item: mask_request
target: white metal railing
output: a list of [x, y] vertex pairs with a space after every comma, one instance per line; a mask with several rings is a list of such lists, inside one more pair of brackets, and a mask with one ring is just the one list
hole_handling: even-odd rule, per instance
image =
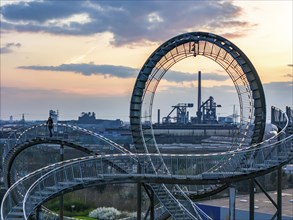
[[[270, 139], [259, 144], [232, 151], [213, 154], [171, 155], [172, 154], [158, 155], [145, 154], [143, 161], [139, 155], [139, 159], [143, 168], [149, 172], [154, 166], [160, 169], [162, 158], [168, 169], [172, 170], [170, 175], [181, 177], [184, 171], [186, 176], [193, 176], [198, 177], [202, 174], [206, 174], [218, 172], [221, 172], [221, 178], [226, 178], [233, 175], [239, 175], [243, 172], [242, 168], [249, 168], [257, 170], [267, 169], [273, 166], [267, 163], [266, 167], [261, 168], [257, 166], [261, 164], [266, 164], [266, 160], [271, 159], [275, 159], [279, 163], [283, 162], [290, 159], [290, 155], [286, 154], [291, 148], [290, 141], [292, 141], [292, 135], [279, 141], [278, 140], [284, 132], [285, 127], [278, 135]], [[129, 158], [130, 154], [132, 159], [136, 160], [137, 156], [126, 150], [122, 147], [111, 141], [95, 133], [77, 127], [64, 124], [58, 124], [58, 128], [73, 129], [66, 132], [80, 131], [82, 134], [93, 135], [102, 139], [120, 152], [126, 153]], [[14, 144], [13, 146], [23, 143], [27, 140], [31, 139], [36, 134], [35, 138], [40, 136], [37, 136], [43, 133], [38, 130], [46, 130], [46, 125], [43, 124], [26, 130], [18, 135], [14, 134], [14, 138], [10, 138]], [[63, 139], [65, 132], [60, 132], [58, 138]], [[239, 160], [247, 162], [243, 166], [239, 166]], [[225, 161], [230, 163], [221, 162], [216, 170], [214, 165], [219, 164], [219, 161]], [[156, 158], [155, 163], [151, 164], [149, 159], [151, 158], [152, 163], [154, 158]], [[1, 213], [5, 208], [1, 204]], [[193, 168], [198, 167], [195, 169], [190, 169], [191, 164]], [[159, 175], [165, 175], [159, 172]], [[21, 192], [20, 188], [16, 190]], [[130, 165], [127, 163], [126, 168]], [[186, 160], [181, 158], [186, 157]], [[232, 166], [237, 164], [238, 166]], [[12, 199], [6, 199], [7, 201]]]
[[[94, 153], [102, 154], [111, 153], [127, 153], [131, 156], [132, 153], [123, 147], [107, 138], [97, 133], [75, 126], [64, 124], [59, 123], [55, 125], [57, 128], [52, 138], [49, 138], [48, 133], [48, 129], [46, 124], [39, 124], [28, 128], [24, 128], [12, 133], [8, 139], [4, 146], [3, 163], [3, 169], [4, 173], [9, 171], [11, 162], [11, 158], [16, 159], [12, 156], [25, 145], [35, 141], [41, 140], [46, 141], [54, 140], [67, 141], [89, 149]], [[8, 180], [6, 179], [7, 175], [4, 174], [4, 181], [7, 183]], [[92, 146], [96, 147], [93, 149], [89, 148]]]
[[[23, 177], [13, 184], [6, 192], [2, 200], [1, 207], [1, 219], [6, 219], [6, 216], [11, 212], [12, 208], [21, 204], [22, 204], [22, 202], [26, 192], [29, 188], [36, 180], [49, 171], [52, 170], [57, 167], [64, 163], [65, 162], [61, 162], [59, 163], [53, 164], [40, 169], [29, 174], [24, 177]], [[74, 160], [69, 160], [72, 161]]]
[[[170, 154], [156, 155], [137, 154], [139, 155], [133, 155], [139, 159], [141, 167], [141, 174], [153, 174], [152, 167], [149, 160], [150, 156], [155, 167], [159, 167], [161, 162], [161, 157], [163, 158], [171, 173], [166, 176], [176, 176], [179, 178], [185, 177], [192, 178], [203, 178], [199, 175], [204, 172], [202, 164], [212, 164], [218, 160], [218, 155], [206, 155], [201, 159], [202, 155], [198, 154], [182, 155], [174, 155]], [[283, 154], [288, 152], [291, 148], [292, 135], [278, 142], [269, 144], [261, 148], [255, 149], [250, 149], [245, 151], [241, 151], [234, 153], [225, 153], [228, 155], [236, 154], [238, 155], [246, 155], [246, 158], [250, 158], [251, 155], [255, 155], [255, 162], [249, 166], [254, 167], [261, 170], [261, 168], [256, 167], [257, 164], [265, 163], [266, 160], [271, 158], [273, 156], [277, 157], [282, 156], [282, 161], [279, 162], [285, 161], [291, 158], [289, 154]], [[128, 153], [123, 155], [118, 155], [114, 156], [112, 155], [100, 156], [99, 158], [105, 157], [107, 161], [111, 161], [115, 163], [116, 158], [122, 166], [124, 164], [126, 169], [128, 169], [128, 175], [137, 175], [135, 167], [137, 162], [137, 160], [130, 159]], [[72, 167], [74, 163], [80, 174], [86, 175], [85, 177], [92, 177], [92, 173], [88, 173], [87, 171], [81, 172], [80, 173], [80, 169], [91, 167], [93, 167], [86, 163], [90, 160], [95, 160], [99, 157], [91, 157], [75, 160], [70, 161]], [[118, 174], [112, 169], [101, 169], [99, 174], [105, 177], [105, 170], [108, 175], [110, 170], [114, 176]], [[232, 175], [239, 174], [241, 170], [236, 171], [226, 173], [226, 175], [223, 171], [221, 178], [226, 178]], [[275, 153], [271, 154], [270, 158], [266, 158], [265, 155], [272, 151], [273, 148]], [[162, 177], [163, 177], [163, 174], [155, 174]], [[66, 174], [67, 179], [70, 175]], [[53, 165], [52, 167], [54, 169], [56, 168]], [[129, 165], [131, 161], [132, 166]], [[125, 162], [123, 164], [121, 160]], [[269, 168], [269, 164], [268, 167], [262, 169]], [[56, 172], [56, 170], [50, 172]]]
[[[47, 124], [39, 124], [28, 128], [24, 127], [14, 132], [9, 136], [8, 140], [5, 144], [3, 159], [3, 164], [7, 171], [7, 166], [10, 154], [14, 154], [16, 149], [21, 147], [31, 141], [33, 142], [42, 139], [66, 140], [73, 141], [79, 141], [75, 138], [70, 137], [70, 132], [75, 136], [82, 137], [84, 140], [86, 135], [94, 137], [99, 141], [105, 143], [102, 150], [98, 152], [102, 154], [105, 150], [105, 146], [107, 146], [107, 152], [120, 153], [128, 153], [130, 157], [132, 153], [126, 149], [114, 142], [108, 139], [97, 133], [89, 131], [85, 129], [70, 125], [59, 123], [55, 125], [57, 127], [57, 131], [55, 131], [53, 138], [48, 138]], [[29, 175], [25, 180], [23, 178], [11, 187], [7, 191], [3, 200], [2, 207], [3, 205], [1, 215], [5, 215], [10, 209], [12, 207], [22, 200], [26, 189], [27, 191], [29, 185], [32, 184], [33, 176], [38, 176], [44, 174], [44, 170], [48, 171], [48, 169], [44, 169], [36, 174], [32, 173], [32, 176]], [[95, 147], [95, 153], [100, 149], [96, 148]], [[48, 166], [51, 168], [53, 166]], [[15, 175], [12, 176], [16, 177]]]
[[[23, 128], [16, 131], [11, 134], [5, 144], [4, 149], [4, 154], [4, 160], [8, 152], [16, 146], [24, 143], [31, 139], [40, 138], [70, 140], [74, 142], [80, 142], [79, 137], [82, 136], [84, 142], [86, 136], [96, 137], [96, 138], [104, 143], [107, 143], [109, 147], [113, 148], [117, 150], [121, 153], [127, 153], [131, 154], [131, 152], [124, 148], [120, 145], [101, 135], [97, 133], [77, 126], [61, 123], [54, 124], [56, 125], [58, 131], [54, 131], [52, 138], [49, 137], [47, 125], [44, 123], [40, 124], [27, 128]], [[81, 144], [86, 145], [86, 141]]]
[[[104, 155], [87, 157], [70, 163], [52, 170], [41, 177], [30, 187], [25, 196], [23, 206], [26, 217], [27, 218], [37, 206], [41, 204], [47, 197], [41, 194], [50, 187], [51, 187], [50, 191], [56, 187], [52, 194], [57, 193], [67, 188], [89, 181], [97, 181], [101, 180], [106, 181], [112, 181], [112, 178], [144, 177], [153, 178], [163, 178], [161, 179], [176, 178], [180, 179], [187, 178], [197, 180], [203, 179], [202, 172], [195, 166], [189, 166], [203, 161], [196, 155], [180, 155], [164, 154], [160, 155], [154, 154], [139, 154], [135, 155], [138, 160], [133, 160], [126, 154], [116, 155]], [[248, 159], [252, 155], [256, 155], [256, 162], [250, 165], [250, 167], [255, 167], [257, 171], [275, 166], [275, 164], [268, 164], [268, 166], [264, 168], [257, 167], [258, 163], [262, 164], [266, 162], [266, 160], [271, 158], [258, 157], [258, 155], [263, 155], [263, 151], [272, 148], [276, 149], [273, 156], [279, 157], [278, 163], [287, 161], [293, 158], [293, 155], [286, 154], [291, 148], [291, 144], [293, 137], [292, 135], [276, 143], [257, 149], [250, 149], [246, 151], [239, 151], [238, 154], [246, 154]], [[169, 168], [171, 174], [158, 174], [154, 173], [149, 164], [149, 156], [156, 167], [161, 163], [161, 157], [164, 159], [165, 163]], [[116, 171], [103, 166], [103, 162], [104, 160], [120, 163], [121, 165], [124, 163], [127, 170], [127, 174], [120, 174]], [[217, 179], [224, 179], [232, 176], [252, 173], [253, 171], [243, 172], [240, 168], [239, 170], [230, 172], [224, 171]], [[138, 166], [137, 161], [143, 162], [144, 166], [141, 166], [141, 171], [139, 175], [133, 167]], [[218, 160], [217, 155], [211, 155], [204, 158], [210, 162]], [[128, 165], [132, 162], [132, 166]], [[244, 166], [246, 169], [247, 165]]]

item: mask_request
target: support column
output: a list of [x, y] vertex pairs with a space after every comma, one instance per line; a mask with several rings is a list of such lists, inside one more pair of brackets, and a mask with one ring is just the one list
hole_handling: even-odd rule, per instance
[[[137, 183], [137, 220], [141, 220], [141, 195], [142, 192], [141, 188], [142, 184], [140, 183], [141, 182]], [[138, 161], [137, 169], [137, 173], [141, 173], [141, 168], [139, 163]]]
[[42, 220], [43, 219], [42, 216], [42, 211], [41, 206], [38, 206], [36, 212], [36, 220]]
[[151, 205], [150, 220], [154, 220], [155, 219], [154, 204], [154, 193], [152, 189], [151, 191], [151, 198], [150, 199]]
[[145, 220], [147, 219], [154, 220], [154, 193], [151, 187], [148, 187], [144, 184], [142, 184], [150, 200], [150, 204], [145, 214], [144, 219]]
[[277, 177], [278, 175], [277, 190], [277, 218], [278, 220], [282, 220], [282, 167], [279, 167], [278, 169], [278, 173]]
[[[59, 220], [63, 220], [64, 212], [64, 205], [63, 192], [60, 197], [60, 201], [59, 203], [60, 207], [59, 214]], [[64, 161], [64, 147], [62, 143], [60, 146], [60, 162]]]
[[229, 219], [231, 220], [235, 220], [235, 201], [236, 193], [236, 189], [235, 185], [230, 185], [229, 192], [230, 195], [229, 200]]
[[253, 178], [249, 180], [250, 188], [250, 198], [249, 213], [249, 217], [250, 215], [249, 219], [251, 220], [254, 220], [254, 180]]
[[278, 208], [276, 202], [274, 201], [272, 197], [268, 194], [264, 188], [265, 187], [261, 187], [263, 186], [255, 179], [254, 181], [256, 184], [262, 191], [271, 202], [276, 208], [277, 210]]

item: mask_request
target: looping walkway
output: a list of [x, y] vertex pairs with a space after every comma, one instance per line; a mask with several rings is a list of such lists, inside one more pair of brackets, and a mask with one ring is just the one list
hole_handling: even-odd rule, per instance
[[[193, 196], [206, 196], [225, 188], [232, 182], [253, 178], [265, 174], [281, 167], [293, 160], [293, 134], [287, 135], [285, 131], [290, 121], [286, 115], [276, 108], [274, 110], [282, 120], [282, 127], [277, 135], [262, 143], [266, 119], [266, 109], [264, 93], [260, 80], [254, 67], [245, 54], [235, 45], [226, 39], [210, 33], [200, 32], [193, 32], [179, 35], [165, 42], [150, 56], [139, 73], [132, 94], [130, 106], [130, 119], [132, 136], [136, 150], [136, 154], [98, 134], [82, 128], [65, 124], [55, 124], [53, 137], [49, 138], [46, 124], [36, 125], [13, 133], [5, 145], [3, 160], [4, 181], [8, 189], [1, 204], [1, 219], [5, 220], [20, 219], [27, 219], [45, 202], [63, 193], [100, 184], [115, 183], [142, 183], [150, 188], [162, 205], [160, 212], [155, 213], [155, 219], [165, 219], [170, 216], [175, 219], [211, 220], [191, 199], [192, 194], [182, 190], [181, 184], [194, 184], [202, 187], [193, 192]], [[155, 93], [161, 79], [174, 64], [188, 57], [200, 56], [204, 56], [218, 63], [229, 76], [235, 86], [240, 104], [240, 123], [238, 132], [231, 145], [230, 151], [218, 153], [204, 154], [161, 154], [157, 145], [151, 123], [144, 123], [152, 121], [152, 108]], [[18, 179], [18, 170], [14, 169], [13, 165], [20, 153], [26, 149], [41, 144], [50, 144], [71, 147], [91, 155], [91, 156], [74, 159], [50, 165]], [[51, 220], [57, 217], [48, 211], [46, 217]], [[173, 192], [165, 184], [172, 184]]]
[[[186, 155], [160, 154], [134, 154], [124, 149], [120, 146], [99, 135], [77, 127], [63, 124], [58, 124], [58, 128], [62, 136], [58, 134], [52, 139], [47, 139], [41, 136], [45, 129], [44, 125], [35, 126], [24, 131], [15, 139], [7, 142], [5, 156], [6, 160], [13, 160], [17, 158], [11, 155], [16, 154], [30, 146], [44, 142], [49, 142], [71, 146], [94, 154], [98, 153], [69, 141], [70, 133], [79, 131], [82, 135], [91, 135], [107, 143], [118, 152], [117, 154], [99, 155], [75, 159], [60, 163], [54, 164], [39, 170], [17, 181], [7, 192], [3, 201], [1, 210], [3, 219], [8, 219], [13, 212], [11, 212], [12, 207], [17, 207], [22, 204], [27, 217], [34, 211], [36, 207], [42, 204], [49, 199], [57, 196], [64, 191], [70, 191], [99, 184], [119, 182], [123, 182], [134, 183], [138, 181], [151, 184], [152, 188], [158, 193], [163, 190], [159, 188], [154, 183], [211, 185], [216, 184], [223, 184], [241, 180], [261, 175], [287, 163], [293, 159], [292, 135], [284, 138], [278, 142], [284, 131], [280, 132], [278, 136], [253, 147], [233, 151], [210, 154], [190, 154]], [[21, 200], [16, 204], [12, 205], [16, 194]], [[162, 158], [164, 162], [164, 166], [162, 166]], [[5, 164], [12, 164], [12, 162], [8, 162]]]

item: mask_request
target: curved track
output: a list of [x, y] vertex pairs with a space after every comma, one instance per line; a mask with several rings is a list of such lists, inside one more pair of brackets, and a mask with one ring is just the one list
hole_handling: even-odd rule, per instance
[[[144, 121], [152, 122], [152, 107], [156, 91], [161, 80], [171, 67], [182, 60], [190, 57], [203, 56], [208, 58], [219, 64], [231, 79], [234, 85], [239, 99], [240, 113], [240, 123], [238, 135], [234, 142], [239, 148], [243, 142], [249, 142], [253, 144], [261, 142], [264, 132], [266, 117], [266, 109], [264, 91], [258, 75], [254, 67], [248, 58], [238, 47], [228, 40], [222, 37], [210, 33], [200, 32], [192, 32], [176, 36], [165, 42], [157, 49], [153, 53], [146, 61], [138, 75], [132, 94], [130, 109], [130, 118], [132, 133], [135, 145], [138, 152], [158, 152], [151, 124], [143, 124]], [[249, 135], [249, 125], [254, 124], [253, 133]]]
[[[125, 150], [124, 154], [118, 154], [75, 159], [62, 163], [55, 164], [35, 172], [20, 180], [16, 184], [10, 188], [11, 196], [13, 191], [22, 192], [21, 200], [25, 194], [31, 191], [30, 186], [36, 184], [41, 181], [44, 175], [57, 175], [57, 171], [69, 166], [76, 169], [86, 169], [80, 173], [81, 177], [67, 173], [64, 177], [75, 177], [71, 179], [63, 179], [69, 184], [63, 184], [64, 187], [52, 192], [46, 192], [48, 197], [42, 197], [38, 204], [42, 204], [49, 199], [58, 195], [62, 191], [70, 191], [95, 184], [104, 184], [110, 182], [132, 182], [141, 181], [147, 183], [156, 183], [152, 185], [156, 192], [160, 192], [164, 194], [162, 190], [163, 185], [157, 183], [182, 184], [203, 184], [207, 185], [212, 184], [223, 184], [241, 180], [264, 174], [270, 172], [279, 166], [287, 163], [293, 158], [292, 135], [277, 142], [280, 137], [275, 137], [263, 143], [256, 148], [256, 146], [229, 152], [216, 154], [174, 155], [138, 154], [130, 154]], [[29, 141], [22, 142], [18, 138], [16, 146], [10, 150], [22, 148], [25, 149], [29, 145], [38, 144], [41, 140], [45, 141], [45, 139], [38, 139], [34, 138]], [[98, 167], [91, 164], [96, 161], [101, 164], [107, 165], [107, 169], [104, 169], [88, 174], [88, 167]], [[223, 163], [223, 166], [217, 170], [212, 164], [218, 164], [219, 158], [233, 158], [229, 167]], [[170, 173], [164, 174], [158, 172], [162, 167], [162, 158]], [[247, 162], [235, 169], [236, 160]], [[14, 198], [6, 196], [2, 205], [4, 210], [6, 202]], [[62, 143], [71, 146], [76, 147], [78, 145], [64, 141]], [[30, 129], [25, 132], [32, 131], [35, 135], [39, 136], [34, 129]], [[111, 169], [115, 163], [120, 169]], [[181, 175], [182, 167], [186, 168], [185, 173]], [[137, 173], [137, 166], [141, 166], [140, 173]], [[43, 126], [36, 126], [35, 128], [40, 131]], [[89, 149], [78, 147], [84, 151], [90, 151]], [[21, 201], [20, 204], [29, 204], [31, 202], [25, 202]], [[60, 140], [50, 140], [55, 143], [59, 143]], [[59, 181], [54, 185], [63, 185]], [[87, 134], [84, 129], [79, 129]], [[117, 151], [122, 151], [119, 146]], [[68, 129], [67, 124], [64, 128]], [[63, 127], [59, 124], [59, 128]], [[8, 157], [12, 159], [16, 157]], [[15, 204], [16, 208], [19, 205]], [[79, 130], [76, 126], [75, 129]]]
[[16, 175], [12, 175], [11, 170], [14, 162], [17, 156], [23, 151], [27, 148], [33, 146], [42, 144], [61, 145], [67, 146], [88, 154], [97, 155], [101, 154], [126, 153], [131, 155], [132, 153], [123, 147], [112, 141], [98, 134], [88, 130], [75, 126], [64, 124], [57, 123], [55, 127], [58, 127], [58, 132], [55, 132], [52, 138], [48, 137], [48, 133], [46, 124], [41, 124], [26, 128], [21, 129], [13, 133], [5, 144], [4, 148], [3, 161], [3, 170], [6, 175], [4, 175], [4, 181], [8, 188], [17, 180], [15, 179], [11, 179], [16, 177]]
[[[240, 123], [238, 132], [237, 132], [231, 145], [231, 149], [239, 149], [250, 144], [256, 144], [262, 141], [264, 132], [266, 117], [266, 109], [264, 91], [260, 80], [254, 67], [248, 58], [238, 47], [228, 40], [220, 36], [204, 32], [189, 32], [172, 38], [164, 43], [150, 55], [139, 73], [133, 90], [130, 107], [130, 122], [133, 139], [137, 152], [152, 153], [160, 154], [155, 138], [152, 126], [152, 119], [152, 109], [156, 91], [161, 80], [171, 67], [182, 60], [191, 57], [203, 56], [208, 58], [219, 64], [231, 79], [234, 85], [239, 99], [240, 113]], [[207, 187], [204, 191], [214, 192], [224, 187], [220, 185], [216, 185], [213, 187]], [[223, 167], [220, 159], [219, 163], [214, 166], [216, 170]], [[163, 172], [169, 172], [162, 159]], [[184, 198], [185, 194], [177, 185], [178, 192]], [[170, 214], [173, 215], [178, 212], [178, 208], [170, 211]], [[237, 161], [236, 168], [243, 161]], [[233, 158], [222, 158], [222, 160], [230, 160]], [[251, 125], [253, 125], [252, 133], [250, 130]], [[169, 194], [168, 189], [165, 194]]]
[[[170, 215], [175, 219], [212, 219], [203, 212], [190, 199], [191, 195], [181, 189], [180, 184], [193, 184], [202, 186], [204, 190], [199, 190], [193, 193], [193, 196], [205, 196], [223, 189], [232, 182], [238, 181], [266, 174], [290, 162], [293, 158], [293, 136], [286, 136], [285, 131], [289, 119], [278, 135], [266, 141], [261, 142], [264, 133], [265, 117], [265, 101], [264, 94], [260, 80], [252, 64], [242, 51], [232, 43], [222, 37], [208, 33], [200, 32], [194, 32], [177, 36], [169, 40], [157, 49], [149, 58], [141, 70], [136, 81], [131, 100], [130, 110], [131, 130], [137, 153], [130, 152], [112, 141], [88, 130], [64, 124], [56, 124], [57, 131], [52, 138], [48, 138], [45, 124], [34, 126], [23, 131], [19, 131], [13, 134], [5, 146], [3, 161], [4, 179], [8, 189], [1, 205], [1, 219], [29, 218], [37, 208], [45, 202], [63, 193], [95, 185], [111, 183], [135, 183], [140, 182], [148, 185], [155, 194], [165, 210], [162, 215], [156, 215], [156, 219], [163, 219]], [[181, 155], [161, 154], [156, 144], [151, 125], [142, 121], [152, 121], [152, 108], [155, 92], [161, 79], [175, 63], [188, 57], [195, 57], [199, 55], [204, 56], [213, 60], [223, 67], [234, 83], [238, 96], [241, 109], [241, 122], [238, 134], [231, 145], [231, 151], [211, 154], [187, 154]], [[22, 151], [30, 147], [43, 144], [60, 145], [68, 146], [95, 156], [85, 157], [54, 164], [36, 171], [21, 178], [14, 167], [14, 162]], [[175, 194], [164, 184], [173, 184]], [[250, 124], [254, 125], [252, 131], [249, 130]], [[143, 117], [142, 112], [146, 113]]]
[[[108, 153], [114, 154], [115, 153], [126, 153], [131, 157], [132, 153], [110, 140], [98, 134], [76, 126], [61, 124], [55, 124], [59, 131], [54, 133], [54, 137], [50, 138], [48, 136], [47, 126], [45, 124], [41, 124], [26, 128], [21, 129], [11, 134], [9, 140], [6, 142], [4, 150], [3, 161], [4, 178], [6, 184], [12, 191], [8, 190], [3, 200], [9, 201], [10, 205], [13, 204], [17, 206], [17, 203], [22, 202], [24, 191], [35, 179], [49, 170], [55, 168], [62, 163], [57, 163], [49, 166], [36, 172], [33, 172], [24, 178], [21, 178], [20, 184], [14, 184], [11, 188], [10, 186], [20, 178], [17, 170], [13, 169], [14, 161], [17, 161], [17, 157], [21, 152], [30, 147], [46, 144], [50, 144], [54, 146], [59, 145], [70, 147], [91, 155], [96, 155]], [[117, 166], [108, 161], [107, 165], [121, 172], [125, 172]], [[83, 146], [81, 146], [80, 140], [83, 140]], [[84, 140], [88, 140], [88, 143]], [[5, 205], [5, 202], [1, 203]]]
[[[47, 133], [46, 126], [43, 124], [26, 129], [25, 131], [17, 132], [20, 136], [12, 135], [17, 138], [11, 138], [11, 140], [7, 142], [5, 150], [4, 164], [4, 168], [5, 172], [10, 175], [6, 175], [6, 181], [8, 185], [16, 181], [15, 178], [19, 175], [13, 175], [10, 171], [14, 161], [19, 153], [24, 150], [30, 146], [46, 143], [58, 144], [60, 143], [66, 146], [72, 147], [80, 150], [87, 153], [89, 152], [92, 154], [101, 154], [105, 153], [105, 148], [101, 149], [95, 149], [95, 151], [89, 149], [86, 143], [84, 143], [85, 147], [78, 146], [78, 144], [70, 142], [70, 136], [79, 136], [79, 138], [84, 140], [86, 135], [90, 135], [109, 144], [112, 149], [110, 153], [125, 153], [133, 158], [133, 154], [122, 147], [99, 135], [89, 131], [77, 127], [64, 124], [58, 124], [58, 133], [55, 134], [53, 138], [46, 137]], [[170, 193], [166, 195], [162, 195], [162, 188], [158, 189], [161, 193], [161, 200], [166, 199], [170, 200], [170, 196], [173, 201], [173, 203], [177, 203], [177, 200]], [[109, 163], [113, 168], [121, 172], [127, 172], [124, 170], [122, 170], [114, 164]], [[44, 173], [44, 170], [41, 170], [42, 174]], [[156, 189], [156, 186], [153, 186], [154, 190]], [[23, 199], [21, 195], [17, 196]], [[30, 185], [32, 180], [30, 178]], [[164, 186], [163, 189], [167, 190]], [[17, 192], [17, 187], [15, 191]], [[60, 133], [61, 135], [57, 134]]]

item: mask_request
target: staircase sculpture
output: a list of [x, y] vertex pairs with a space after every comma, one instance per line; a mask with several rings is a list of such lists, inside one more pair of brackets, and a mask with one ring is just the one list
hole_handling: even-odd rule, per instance
[[[105, 183], [135, 183], [139, 182], [148, 184], [164, 208], [164, 212], [156, 216], [157, 219], [164, 219], [171, 216], [175, 219], [211, 219], [189, 198], [193, 196], [206, 196], [224, 189], [232, 182], [239, 181], [265, 174], [290, 162], [293, 158], [292, 135], [285, 135], [284, 131], [290, 121], [284, 113], [287, 122], [278, 135], [262, 143], [266, 118], [266, 110], [264, 92], [259, 78], [253, 65], [242, 51], [235, 45], [226, 39], [210, 33], [200, 32], [193, 32], [176, 36], [162, 44], [148, 59], [138, 75], [131, 98], [130, 115], [131, 130], [136, 152], [131, 152], [106, 138], [100, 135], [78, 127], [62, 124], [56, 124], [57, 131], [51, 139], [47, 137], [46, 125], [38, 125], [21, 132], [16, 133], [10, 138], [5, 147], [3, 163], [4, 177], [8, 190], [1, 205], [1, 219], [27, 219], [44, 203], [62, 193]], [[235, 86], [241, 107], [239, 131], [231, 144], [231, 150], [226, 152], [207, 154], [187, 154], [183, 155], [161, 154], [156, 143], [151, 123], [152, 119], [152, 109], [155, 93], [161, 79], [173, 65], [183, 59], [198, 56], [204, 56], [218, 63], [228, 74]], [[17, 171], [12, 167], [19, 153], [29, 147], [44, 143], [65, 145], [92, 155], [92, 156], [69, 160], [40, 169], [19, 179]], [[87, 137], [91, 137], [91, 140], [100, 140], [107, 143], [108, 148], [92, 149], [90, 144], [86, 142]], [[193, 192], [193, 194], [181, 188], [180, 184], [192, 184], [201, 185], [204, 189]], [[164, 184], [173, 184], [172, 191]]]
[[[62, 144], [66, 146], [72, 147], [87, 153], [96, 154], [101, 154], [106, 149], [101, 150], [97, 149], [94, 151], [89, 148], [80, 146], [78, 144], [70, 142], [69, 141], [70, 132], [74, 133], [76, 136], [78, 131], [79, 132], [78, 136], [84, 135], [91, 135], [100, 139], [109, 144], [112, 149], [112, 153], [125, 153], [133, 157], [133, 154], [122, 147], [118, 145], [106, 138], [102, 137], [102, 136], [78, 127], [64, 124], [57, 124], [58, 128], [58, 133], [55, 134], [53, 138], [47, 138], [46, 126], [43, 124], [34, 126], [21, 132], [17, 131], [16, 133], [20, 133], [19, 136], [15, 135], [11, 135], [18, 138], [10, 138], [5, 147], [4, 162], [3, 166], [6, 174], [8, 174], [5, 179], [8, 185], [16, 181], [14, 178], [19, 175], [11, 175], [11, 167], [18, 154], [22, 151], [31, 146], [41, 144], [47, 143], [56, 144]], [[164, 189], [168, 191], [162, 196], [162, 189], [157, 189], [160, 190], [160, 200], [166, 200], [171, 198], [176, 204], [178, 200], [174, 200], [174, 196], [166, 189]], [[115, 163], [110, 165], [117, 170], [117, 166], [115, 168]], [[30, 185], [32, 182], [31, 178], [27, 185]], [[41, 170], [41, 174], [44, 174], [45, 170]], [[156, 192], [156, 188], [154, 188], [155, 193]], [[113, 152], [113, 149], [117, 150]], [[51, 168], [53, 167], [49, 166]], [[18, 202], [21, 203], [21, 201]], [[180, 210], [177, 211], [180, 212]], [[22, 214], [18, 213], [20, 215]]]
[[[68, 163], [71, 169], [74, 163], [76, 168], [82, 176], [76, 176], [68, 173], [62, 177], [63, 180], [51, 186], [57, 191], [42, 190], [46, 196], [37, 197], [40, 204], [44, 203], [46, 199], [57, 195], [63, 190], [73, 190], [79, 187], [86, 187], [95, 184], [99, 184], [101, 180], [111, 182], [113, 177], [120, 181], [133, 182], [137, 178], [161, 179], [162, 183], [189, 183], [204, 184], [227, 183], [244, 179], [270, 172], [278, 167], [284, 165], [293, 159], [292, 135], [277, 141], [280, 137], [271, 139], [257, 146], [253, 146], [245, 149], [211, 155], [206, 154], [188, 155], [175, 155], [137, 154], [130, 157], [129, 153], [125, 154], [118, 154], [115, 156], [110, 155], [104, 156], [94, 156], [87, 158], [74, 159], [70, 161], [52, 165], [38, 171], [18, 181], [15, 186], [12, 186], [9, 190], [12, 196], [15, 189], [23, 195], [28, 194], [32, 189], [28, 188], [36, 183], [39, 188], [40, 181], [46, 175], [51, 174], [53, 176]], [[117, 170], [113, 169], [105, 169], [98, 172], [88, 173], [87, 168], [93, 161], [98, 164], [102, 164], [111, 162], [114, 164], [124, 165], [122, 169], [127, 172], [120, 172], [118, 177]], [[221, 162], [223, 169], [218, 169], [221, 165], [219, 163], [216, 169], [212, 164], [217, 164], [222, 157], [231, 158], [231, 163], [247, 158], [245, 163], [240, 167], [232, 169], [224, 166], [225, 162]], [[163, 204], [170, 210], [177, 206], [167, 203], [164, 191], [160, 188], [165, 185], [157, 184], [150, 184]], [[11, 210], [8, 218], [3, 216], [3, 219], [8, 219], [12, 216], [19, 216], [24, 213], [18, 211], [22, 209], [21, 205], [29, 204], [28, 200], [23, 200]], [[160, 167], [162, 162], [162, 158], [170, 171], [170, 174], [159, 174], [154, 172], [152, 167]], [[174, 169], [174, 164], [180, 164], [187, 168], [184, 175], [180, 174], [178, 168]], [[189, 166], [202, 164], [203, 160], [211, 165], [203, 170], [199, 170], [196, 166]], [[3, 209], [8, 200], [13, 201], [13, 196], [9, 199], [5, 198], [3, 202]], [[137, 165], [141, 166], [140, 173], [137, 173]], [[180, 213], [179, 211], [177, 218], [181, 219], [182, 215], [179, 218]], [[90, 167], [99, 167], [96, 165], [90, 165]], [[71, 177], [76, 177], [72, 179], [64, 179]], [[255, 160], [250, 160], [252, 156]], [[59, 183], [64, 181], [69, 183]], [[81, 171], [82, 167], [86, 170]], [[83, 167], [81, 163], [85, 164]]]

